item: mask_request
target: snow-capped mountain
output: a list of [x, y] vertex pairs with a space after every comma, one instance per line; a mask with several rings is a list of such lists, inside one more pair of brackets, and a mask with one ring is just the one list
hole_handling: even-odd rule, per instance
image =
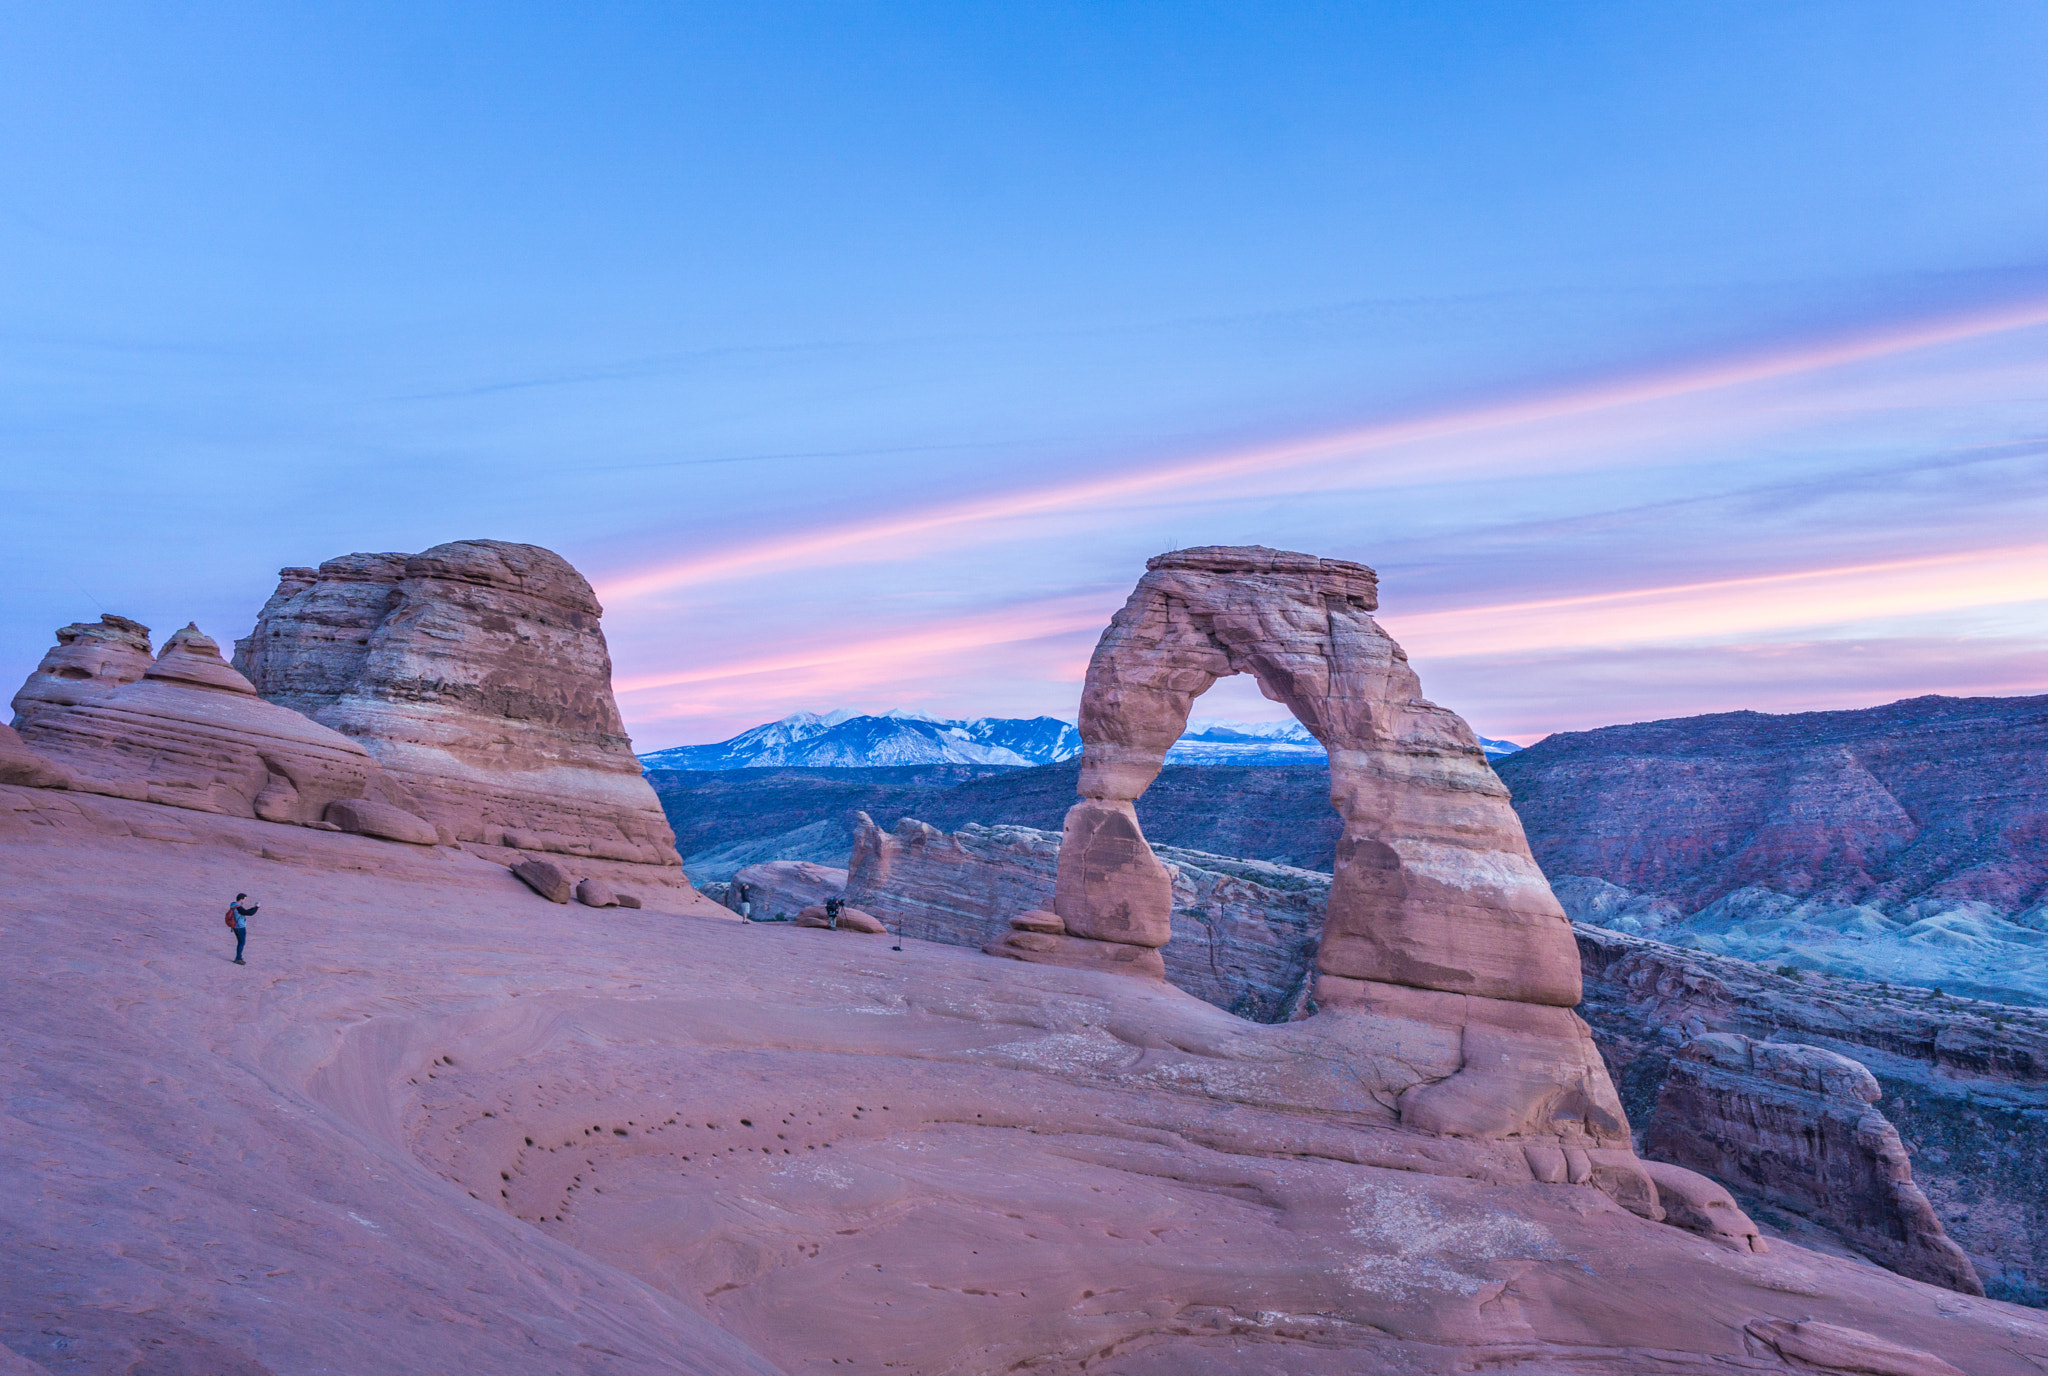
[[815, 767], [859, 767], [938, 764], [984, 764], [1022, 767], [1059, 762], [1079, 754], [1082, 745], [1076, 728], [1055, 718], [948, 720], [902, 709], [878, 715], [855, 714], [842, 709], [824, 715], [802, 712], [751, 729], [723, 742], [654, 751], [639, 757], [648, 768], [715, 770], [776, 766]]
[[[841, 709], [824, 715], [802, 712], [752, 729], [721, 743], [669, 748], [639, 756], [645, 767], [687, 770], [720, 770], [756, 767], [860, 767], [937, 764], [1042, 765], [1074, 758], [1082, 747], [1075, 727], [1056, 718], [947, 720], [908, 710], [865, 716]], [[1324, 749], [1299, 722], [1249, 723], [1196, 720], [1167, 756], [1168, 763], [1198, 765], [1319, 765], [1327, 758]], [[1489, 760], [1520, 749], [1510, 742], [1481, 739]]]
[[[1265, 765], [1322, 764], [1327, 753], [1302, 724], [1291, 719], [1283, 722], [1245, 723], [1218, 720], [1190, 722], [1189, 729], [1166, 755], [1169, 764], [1212, 765]], [[1513, 742], [1481, 738], [1480, 742], [1489, 761], [1520, 750]]]

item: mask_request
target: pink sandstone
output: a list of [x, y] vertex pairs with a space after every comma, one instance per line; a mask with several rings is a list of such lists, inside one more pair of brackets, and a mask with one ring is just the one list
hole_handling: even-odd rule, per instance
[[[1177, 1373], [1719, 1372], [1803, 1370], [2034, 1376], [2048, 1359], [2048, 1321], [2033, 1310], [1953, 1293], [1787, 1243], [1759, 1254], [1626, 1208], [1629, 1154], [1585, 1140], [1437, 1136], [1407, 1123], [1400, 1099], [1456, 1063], [1442, 1010], [1357, 1003], [1296, 1023], [1253, 1025], [1156, 981], [991, 959], [960, 947], [736, 923], [677, 890], [648, 911], [606, 910], [601, 941], [555, 919], [501, 867], [472, 855], [68, 791], [0, 787], [0, 924], [10, 957], [8, 1017], [0, 1022], [1, 1346], [54, 1371], [607, 1373], [821, 1373], [893, 1362], [899, 1370], [1155, 1376]], [[238, 889], [260, 899], [248, 968], [231, 966], [217, 910]]]
[[1362, 565], [1257, 547], [1202, 547], [1158, 556], [1104, 633], [1090, 661], [1079, 711], [1084, 750], [1078, 801], [1067, 816], [1053, 904], [1066, 935], [1019, 931], [994, 948], [1023, 961], [1100, 965], [1159, 976], [1160, 963], [1129, 953], [1162, 947], [1171, 935], [1171, 877], [1144, 840], [1133, 807], [1186, 727], [1193, 700], [1221, 677], [1249, 672], [1267, 697], [1286, 704], [1329, 751], [1332, 801], [1344, 823], [1317, 963], [1316, 1001], [1327, 1010], [1352, 1005], [1435, 1028], [1461, 1046], [1454, 1080], [1414, 1088], [1402, 1109], [1431, 1131], [1491, 1137], [1555, 1131], [1625, 1148], [1626, 1120], [1590, 1035], [1570, 1009], [1582, 996], [1578, 959], [1570, 925], [1529, 852], [1520, 824], [1469, 726], [1426, 698], [1404, 654], [1369, 615], [1377, 606], [1377, 575]]
[[153, 663], [149, 628], [126, 617], [104, 614], [98, 623], [76, 623], [57, 629], [58, 645], [49, 651], [12, 700], [15, 727], [42, 709], [85, 702], [140, 679]]
[[216, 643], [191, 626], [175, 634], [139, 680], [74, 704], [45, 704], [26, 720], [21, 736], [28, 746], [70, 772], [73, 788], [198, 810], [301, 825], [322, 821], [330, 804], [362, 798], [380, 773], [374, 760], [356, 743], [297, 714], [260, 700], [247, 680], [221, 659]]
[[417, 555], [359, 554], [328, 561], [316, 570], [288, 568], [237, 655], [262, 697], [305, 713], [363, 745], [406, 792], [404, 803], [464, 842], [670, 868], [680, 864], [660, 804], [641, 775], [613, 698], [600, 608], [586, 580], [561, 557], [532, 545], [475, 539], [444, 544]]

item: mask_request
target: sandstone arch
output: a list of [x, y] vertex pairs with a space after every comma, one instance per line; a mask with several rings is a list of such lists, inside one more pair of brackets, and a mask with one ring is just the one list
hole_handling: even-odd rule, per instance
[[1345, 823], [1318, 963], [1318, 1002], [1414, 1005], [1413, 990], [1567, 1009], [1581, 999], [1579, 960], [1569, 924], [1531, 855], [1519, 821], [1469, 726], [1457, 715], [1426, 700], [1401, 648], [1376, 624], [1377, 574], [1361, 564], [1255, 547], [1197, 547], [1157, 556], [1102, 636], [1089, 666], [1079, 715], [1084, 751], [1078, 801], [1066, 816], [1055, 903], [1059, 932], [1021, 930], [1004, 954], [1157, 974], [1169, 929], [1170, 879], [1144, 839], [1133, 806], [1184, 729], [1193, 700], [1223, 676], [1249, 672], [1267, 697], [1285, 704], [1330, 751], [1331, 801]]

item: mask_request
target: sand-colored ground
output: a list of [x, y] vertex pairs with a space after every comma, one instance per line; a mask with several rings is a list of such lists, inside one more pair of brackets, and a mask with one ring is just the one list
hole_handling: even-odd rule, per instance
[[[553, 906], [481, 857], [102, 799], [0, 788], [0, 927], [5, 943], [0, 1344], [48, 1371], [98, 1373], [1033, 1372], [1711, 1372], [1796, 1370], [1747, 1327], [1771, 1319], [1838, 1323], [1940, 1355], [1974, 1376], [2048, 1371], [2048, 1325], [2033, 1311], [1957, 1295], [1784, 1244], [1757, 1257], [1633, 1216], [1590, 1188], [1495, 1183], [1494, 1149], [1402, 1133], [1376, 1097], [1372, 1060], [1401, 1050], [1365, 1018], [1255, 1027], [1164, 986], [886, 938], [738, 923], [710, 904], [656, 892], [642, 911]], [[262, 903], [243, 968], [219, 911], [242, 889]]]

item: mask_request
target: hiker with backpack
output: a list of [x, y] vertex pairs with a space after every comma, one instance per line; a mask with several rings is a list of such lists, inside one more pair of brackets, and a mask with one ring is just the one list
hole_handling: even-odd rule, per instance
[[233, 964], [245, 964], [244, 952], [247, 936], [247, 918], [260, 910], [257, 904], [241, 905], [248, 895], [244, 893], [238, 893], [225, 912], [225, 925], [235, 932], [236, 948]]

